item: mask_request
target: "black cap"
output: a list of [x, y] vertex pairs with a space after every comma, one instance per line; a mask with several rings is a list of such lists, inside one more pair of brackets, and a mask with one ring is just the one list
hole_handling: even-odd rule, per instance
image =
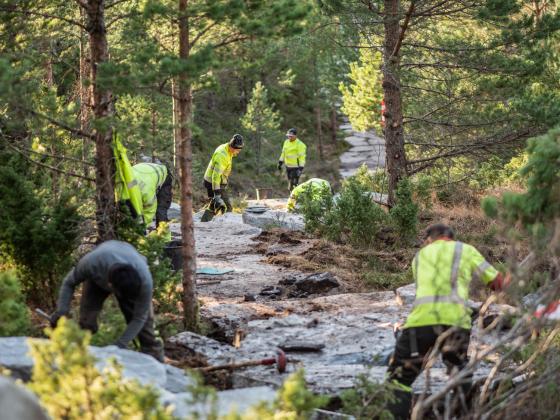
[[244, 147], [244, 143], [242, 135], [238, 134], [234, 134], [232, 138], [229, 142], [229, 146], [235, 149], [241, 149]]
[[297, 135], [297, 131], [296, 128], [291, 128], [287, 131], [286, 136], [291, 135], [295, 135], [293, 136]]

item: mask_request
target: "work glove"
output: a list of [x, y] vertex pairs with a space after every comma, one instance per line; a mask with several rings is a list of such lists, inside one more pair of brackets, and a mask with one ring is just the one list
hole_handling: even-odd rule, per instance
[[224, 201], [221, 196], [222, 195], [215, 195], [213, 199], [213, 205], [215, 210], [225, 212], [227, 209], [227, 207]]
[[277, 167], [278, 170], [281, 171], [283, 163], [283, 161], [279, 161]]
[[54, 313], [50, 315], [50, 324], [51, 328], [55, 329], [57, 325], [60, 318], [64, 316], [68, 318], [68, 314], [65, 312], [59, 311], [55, 311]]
[[304, 168], [302, 167], [298, 167], [298, 171], [297, 169], [296, 175], [298, 178], [302, 175], [303, 171]]

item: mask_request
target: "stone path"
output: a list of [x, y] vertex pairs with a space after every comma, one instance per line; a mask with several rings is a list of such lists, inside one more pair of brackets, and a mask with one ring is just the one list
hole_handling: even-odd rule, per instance
[[343, 153], [340, 157], [340, 173], [342, 178], [346, 178], [354, 174], [359, 167], [365, 163], [371, 171], [372, 170], [385, 167], [385, 143], [384, 139], [378, 136], [373, 132], [358, 132], [354, 131], [350, 123], [346, 122], [338, 128], [342, 129], [348, 136], [343, 139], [351, 146], [349, 150]]
[[[281, 287], [280, 280], [302, 273], [265, 263], [263, 255], [256, 253], [254, 239], [261, 230], [244, 223], [242, 215], [228, 214], [207, 223], [195, 222], [195, 231], [199, 266], [234, 269], [232, 273], [210, 279], [198, 276], [198, 291], [201, 302], [201, 315], [222, 331], [221, 337], [232, 343], [237, 339], [238, 349], [224, 342], [203, 343], [189, 335], [181, 335], [175, 338], [187, 349], [204, 357], [212, 364], [274, 356], [276, 349], [294, 341], [323, 346], [322, 350], [313, 352], [288, 352], [290, 363], [286, 374], [279, 374], [274, 367], [255, 367], [233, 373], [234, 387], [261, 386], [279, 387], [288, 374], [304, 367], [309, 385], [315, 392], [337, 395], [345, 389], [351, 388], [357, 375], [364, 374], [377, 381], [384, 380], [386, 369], [384, 360], [394, 347], [393, 323], [402, 322], [410, 311], [414, 290], [402, 289], [400, 298], [392, 291], [348, 294], [334, 288], [326, 296], [314, 295], [304, 298], [288, 298], [271, 299], [258, 294], [265, 287]], [[277, 253], [301, 253], [307, 245], [303, 243], [273, 243], [268, 246]], [[446, 381], [445, 368], [440, 364], [432, 369], [430, 381], [432, 390], [440, 388]], [[474, 377], [482, 377], [488, 373], [489, 368], [483, 364]], [[414, 386], [418, 392], [424, 389], [424, 377], [418, 379]], [[472, 342], [472, 349], [482, 343], [475, 330]], [[171, 225], [175, 232], [179, 225]], [[265, 199], [260, 204], [267, 204]]]

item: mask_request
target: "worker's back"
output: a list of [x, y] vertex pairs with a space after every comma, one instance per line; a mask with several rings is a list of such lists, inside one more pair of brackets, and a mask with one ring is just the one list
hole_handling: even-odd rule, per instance
[[447, 325], [470, 329], [471, 325], [470, 316], [471, 312], [467, 305], [469, 294], [469, 286], [473, 276], [478, 275], [485, 284], [490, 283], [498, 273], [473, 246], [457, 241], [440, 239], [422, 248], [415, 257], [412, 263], [413, 273], [416, 285], [416, 297], [413, 310], [406, 321], [405, 328], [433, 325]]

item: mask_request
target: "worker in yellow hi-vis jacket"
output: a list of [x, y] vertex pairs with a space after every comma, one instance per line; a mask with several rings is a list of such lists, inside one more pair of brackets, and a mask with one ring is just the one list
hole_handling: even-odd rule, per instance
[[[454, 240], [454, 232], [450, 227], [443, 224], [434, 224], [427, 229], [423, 248], [417, 253], [412, 262], [412, 269], [416, 287], [416, 295], [413, 307], [397, 340], [394, 352], [389, 363], [388, 378], [397, 388], [395, 392], [396, 401], [388, 405], [395, 419], [408, 419], [410, 415], [412, 392], [411, 386], [423, 368], [434, 347], [438, 348], [449, 373], [463, 369], [468, 363], [467, 351], [469, 346], [471, 325], [471, 311], [467, 304], [469, 296], [469, 284], [473, 278], [477, 278], [494, 290], [501, 290], [509, 284], [509, 276], [504, 277], [471, 245]], [[461, 387], [455, 392], [462, 392], [465, 398], [471, 388], [470, 375], [467, 375]]]
[[161, 222], [168, 221], [167, 213], [172, 201], [172, 179], [171, 174], [167, 167], [160, 163], [140, 163], [131, 167], [126, 151], [119, 138], [115, 136], [113, 145], [116, 162], [115, 193], [117, 201], [123, 202], [130, 210], [132, 216], [145, 226], [150, 225], [155, 215], [157, 227]]
[[202, 222], [206, 222], [211, 221], [214, 216], [221, 212], [229, 212], [233, 210], [226, 190], [230, 173], [232, 168], [232, 159], [239, 154], [244, 145], [243, 137], [239, 134], [235, 134], [230, 141], [219, 146], [213, 154], [204, 176], [204, 186], [207, 190], [209, 202], [201, 219]]
[[287, 138], [284, 142], [280, 158], [278, 164], [278, 170], [281, 171], [282, 165], [286, 165], [286, 172], [289, 183], [289, 190], [292, 191], [299, 183], [299, 179], [304, 169], [306, 161], [306, 146], [302, 141], [297, 138], [297, 131], [294, 127], [287, 131], [286, 136]]

